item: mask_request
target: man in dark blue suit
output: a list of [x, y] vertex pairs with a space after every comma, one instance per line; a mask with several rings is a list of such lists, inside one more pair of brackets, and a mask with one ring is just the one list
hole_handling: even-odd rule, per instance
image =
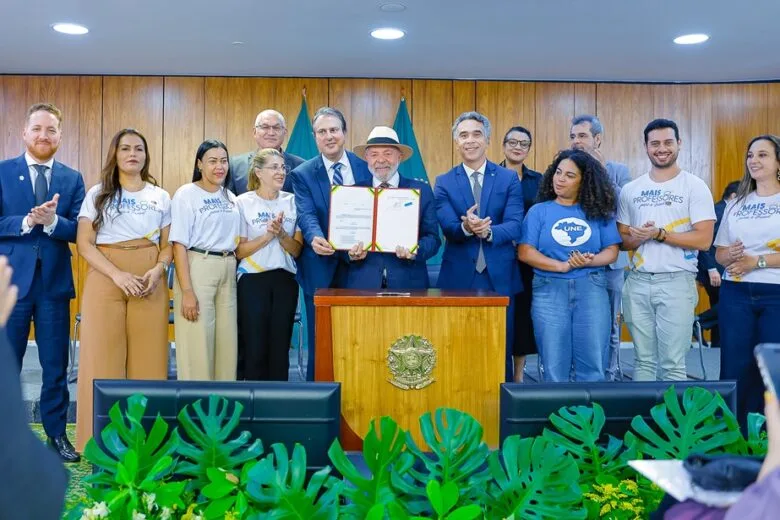
[[54, 156], [60, 144], [62, 115], [58, 108], [50, 104], [35, 104], [28, 110], [23, 137], [27, 151], [19, 157], [0, 162], [0, 254], [7, 256], [13, 269], [13, 282], [19, 289], [19, 300], [9, 319], [6, 330], [20, 370], [26, 349], [32, 320], [35, 324], [35, 336], [42, 372], [40, 407], [43, 426], [49, 441], [65, 462], [76, 462], [80, 458], [66, 436], [65, 429], [69, 398], [66, 373], [67, 369], [70, 319], [69, 301], [75, 297], [69, 243], [76, 240], [77, 217], [85, 195], [84, 183], [80, 173], [54, 160]]
[[[523, 290], [514, 241], [519, 242], [524, 209], [522, 188], [516, 173], [487, 160], [486, 154], [491, 132], [490, 123], [486, 117], [476, 112], [466, 112], [459, 116], [453, 126], [453, 139], [464, 162], [437, 178], [434, 192], [438, 219], [446, 240], [438, 284], [441, 289], [472, 289], [493, 291], [511, 298], [507, 313], [506, 381], [512, 381], [513, 366], [512, 353], [514, 312], [513, 307], [514, 295]], [[487, 328], [491, 324], [479, 324]]]
[[16, 357], [9, 343], [4, 328], [16, 301], [18, 288], [11, 285], [12, 271], [5, 257], [0, 256], [0, 396], [0, 416], [3, 422], [0, 431], [0, 466], [8, 476], [0, 487], [0, 518], [11, 518], [45, 520], [56, 520], [61, 518], [65, 492], [68, 481], [68, 475], [64, 467], [55, 454], [45, 447], [30, 429], [21, 393], [19, 372], [16, 368]]
[[370, 186], [383, 189], [396, 188], [417, 189], [420, 193], [420, 214], [417, 249], [413, 251], [400, 246], [394, 251], [386, 252], [367, 252], [363, 247], [357, 246], [349, 252], [350, 262], [345, 287], [355, 289], [427, 289], [429, 285], [426, 261], [437, 253], [441, 243], [432, 190], [426, 183], [401, 177], [398, 171], [399, 164], [413, 155], [413, 149], [400, 143], [397, 134], [392, 128], [381, 126], [373, 128], [365, 145], [359, 145], [354, 148], [355, 153], [366, 160], [372, 177]]
[[301, 256], [297, 259], [298, 267], [297, 277], [303, 291], [306, 310], [308, 355], [307, 380], [314, 380], [315, 346], [314, 327], [315, 315], [313, 297], [317, 289], [343, 286], [348, 266], [346, 255], [336, 252], [327, 240], [328, 233], [331, 185], [369, 185], [372, 178], [365, 162], [352, 153], [345, 151], [346, 121], [340, 110], [329, 107], [322, 107], [315, 113], [312, 122], [316, 142], [320, 155], [302, 164], [293, 170], [291, 174], [298, 216], [298, 224], [304, 236], [304, 246]]

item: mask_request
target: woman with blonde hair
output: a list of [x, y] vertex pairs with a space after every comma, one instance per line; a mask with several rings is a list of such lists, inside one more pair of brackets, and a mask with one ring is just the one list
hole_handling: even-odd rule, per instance
[[88, 191], [80, 212], [77, 235], [78, 250], [89, 266], [82, 294], [76, 446], [81, 450], [92, 435], [92, 385], [94, 379], [166, 379], [168, 362], [168, 287], [163, 281], [172, 257], [168, 239], [170, 223], [170, 197], [149, 173], [150, 161], [146, 139], [136, 129], [124, 129], [117, 133], [110, 143], [100, 182]]
[[296, 223], [297, 215], [293, 193], [281, 192], [287, 173], [283, 155], [277, 150], [264, 148], [256, 154], [251, 165], [247, 192], [238, 197], [237, 202], [241, 212], [241, 229], [237, 255], [240, 260], [238, 271], [238, 310], [239, 350], [243, 365], [241, 372], [247, 380], [287, 380], [289, 369], [289, 350], [298, 298], [298, 285], [295, 278], [297, 270], [295, 260], [300, 254], [303, 244], [302, 234]]

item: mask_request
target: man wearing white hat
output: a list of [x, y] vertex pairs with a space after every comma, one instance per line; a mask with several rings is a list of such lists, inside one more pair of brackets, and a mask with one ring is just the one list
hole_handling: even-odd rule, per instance
[[372, 184], [374, 188], [407, 188], [421, 190], [418, 249], [413, 253], [402, 247], [396, 248], [395, 254], [365, 251], [362, 244], [358, 244], [349, 251], [350, 262], [345, 287], [356, 289], [427, 289], [429, 285], [426, 261], [436, 254], [441, 244], [432, 190], [429, 185], [419, 181], [402, 177], [398, 171], [399, 165], [413, 154], [413, 149], [400, 143], [396, 132], [391, 128], [384, 126], [377, 126], [370, 133], [366, 144], [355, 146], [353, 151], [357, 155], [365, 159], [372, 176]]

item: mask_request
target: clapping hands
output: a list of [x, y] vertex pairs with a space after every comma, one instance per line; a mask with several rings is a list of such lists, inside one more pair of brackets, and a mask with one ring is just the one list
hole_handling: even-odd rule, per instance
[[492, 218], [488, 217], [482, 219], [477, 215], [478, 205], [476, 204], [467, 210], [466, 216], [461, 216], [461, 220], [464, 228], [471, 233], [483, 239], [487, 238], [489, 235], [492, 222]]
[[59, 199], [59, 195], [57, 192], [51, 200], [46, 202], [39, 206], [32, 208], [27, 216], [27, 222], [30, 227], [33, 227], [37, 225], [50, 226], [53, 222], [55, 217]]

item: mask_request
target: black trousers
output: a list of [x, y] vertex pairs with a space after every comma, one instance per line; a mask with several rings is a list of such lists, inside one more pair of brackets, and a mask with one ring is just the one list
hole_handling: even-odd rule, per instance
[[293, 329], [295, 313], [298, 301], [298, 286], [293, 273], [280, 269], [260, 273], [244, 274], [239, 279], [237, 289], [238, 319], [238, 335], [239, 373], [247, 380], [270, 381], [287, 381], [289, 372], [289, 352]]

